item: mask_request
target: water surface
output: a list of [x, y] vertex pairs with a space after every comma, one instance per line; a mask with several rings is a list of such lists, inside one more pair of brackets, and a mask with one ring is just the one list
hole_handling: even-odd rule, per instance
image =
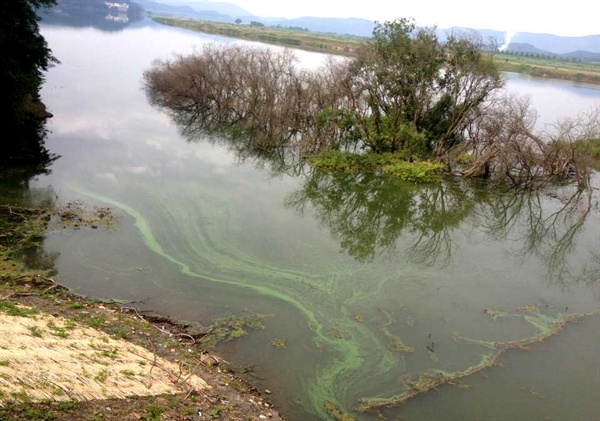
[[[140, 307], [203, 323], [230, 316], [264, 316], [264, 326], [219, 348], [236, 366], [251, 368], [260, 389], [269, 389], [276, 404], [290, 420], [322, 420], [325, 399], [350, 412], [362, 398], [383, 400], [406, 390], [405, 381], [432, 369], [458, 373], [478, 363], [489, 350], [483, 342], [505, 342], [530, 337], [540, 331], [525, 309], [535, 304], [537, 320], [558, 320], [566, 314], [598, 311], [599, 212], [575, 206], [563, 211], [564, 203], [543, 193], [497, 195], [485, 187], [456, 182], [422, 188], [387, 179], [276, 169], [281, 167], [241, 147], [203, 136], [185, 137], [169, 116], [149, 106], [144, 92], [142, 74], [156, 60], [189, 53], [205, 42], [235, 42], [227, 39], [144, 23], [119, 32], [44, 26], [42, 32], [61, 64], [49, 71], [42, 98], [55, 117], [50, 121], [49, 149], [62, 156], [52, 167], [52, 175], [38, 179], [34, 187], [51, 187], [61, 204], [77, 199], [91, 205], [110, 206], [123, 217], [117, 231], [50, 232], [45, 244], [63, 283], [83, 295], [136, 301]], [[596, 315], [566, 326], [563, 332], [525, 350], [510, 350], [501, 356], [501, 364], [461, 380], [470, 387], [446, 386], [408, 402], [401, 407], [381, 410], [390, 419], [415, 420], [599, 419], [600, 367], [599, 319]], [[508, 89], [530, 96], [543, 124], [599, 104], [599, 89], [562, 82], [539, 81], [508, 75]], [[323, 55], [298, 52], [304, 66], [317, 66]], [[376, 413], [354, 414], [360, 420], [376, 419]], [[490, 318], [490, 310], [505, 312], [506, 317]], [[285, 340], [285, 349], [272, 345], [278, 339]]]

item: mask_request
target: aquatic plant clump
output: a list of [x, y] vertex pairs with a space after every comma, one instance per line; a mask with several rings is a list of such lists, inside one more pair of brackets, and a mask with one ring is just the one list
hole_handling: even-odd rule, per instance
[[447, 167], [443, 164], [438, 162], [420, 161], [409, 162], [404, 154], [400, 153], [383, 153], [379, 154], [371, 153], [359, 154], [347, 152], [330, 151], [326, 151], [315, 155], [308, 156], [308, 163], [312, 167], [328, 171], [347, 172], [345, 173], [369, 172], [386, 175], [397, 178], [404, 181], [415, 183], [431, 183], [441, 181], [441, 175]]
[[[203, 337], [201, 341], [204, 346], [211, 349], [216, 347], [220, 343], [226, 342], [240, 338], [247, 335], [247, 330], [260, 330], [265, 328], [264, 321], [274, 315], [254, 314], [246, 315], [236, 316], [215, 320], [209, 329], [209, 333]], [[285, 346], [285, 340], [283, 346]]]

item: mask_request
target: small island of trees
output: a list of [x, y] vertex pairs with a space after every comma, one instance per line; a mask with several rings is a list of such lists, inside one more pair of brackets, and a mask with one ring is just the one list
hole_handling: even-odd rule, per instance
[[314, 166], [350, 172], [359, 168], [390, 174], [413, 181], [430, 181], [447, 170], [466, 176], [507, 180], [517, 185], [530, 185], [557, 178], [574, 180], [581, 187], [588, 186], [590, 170], [599, 147], [600, 129], [597, 111], [576, 119], [557, 123], [556, 130], [542, 133], [534, 131], [535, 113], [526, 100], [509, 96], [503, 91], [503, 79], [493, 59], [480, 39], [467, 34], [452, 34], [443, 45], [438, 42], [434, 29], [417, 27], [412, 20], [402, 19], [376, 25], [372, 38], [364, 42], [354, 59], [331, 58], [317, 70], [301, 69], [290, 51], [277, 51], [264, 47], [208, 45], [196, 54], [156, 63], [145, 75], [147, 92], [153, 104], [171, 111], [181, 125], [194, 125], [209, 133], [232, 138], [247, 136], [256, 147], [266, 150], [284, 145], [304, 157]]

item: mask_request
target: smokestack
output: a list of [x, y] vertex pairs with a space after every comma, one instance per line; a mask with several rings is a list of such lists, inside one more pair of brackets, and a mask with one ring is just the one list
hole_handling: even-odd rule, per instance
[[504, 43], [501, 47], [500, 45], [499, 51], [506, 51], [510, 43], [512, 38], [518, 33], [516, 32], [509, 31], [505, 33], [505, 38]]

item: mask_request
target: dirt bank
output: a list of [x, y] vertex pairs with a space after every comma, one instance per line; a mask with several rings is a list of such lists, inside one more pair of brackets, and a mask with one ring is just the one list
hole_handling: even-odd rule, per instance
[[0, 420], [36, 419], [45, 420], [243, 420], [283, 420], [265, 397], [229, 369], [227, 363], [217, 356], [205, 352], [197, 341], [205, 334], [164, 318], [142, 316], [135, 309], [92, 301], [71, 295], [65, 290], [42, 278], [34, 279], [19, 285], [7, 284], [3, 276], [0, 288]]

